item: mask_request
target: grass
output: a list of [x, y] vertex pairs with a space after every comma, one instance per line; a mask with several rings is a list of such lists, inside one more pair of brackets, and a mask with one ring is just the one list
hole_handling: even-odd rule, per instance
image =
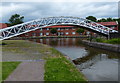
[[112, 44], [120, 44], [120, 38], [115, 38], [107, 40], [99, 38], [96, 38], [96, 42], [99, 42]]
[[0, 83], [1, 83], [2, 79], [2, 62], [0, 62]]
[[[31, 50], [34, 54], [36, 51], [40, 51], [38, 52], [41, 53], [42, 47], [44, 45], [34, 43], [29, 41], [19, 40], [5, 40], [2, 42], [6, 43], [6, 45], [2, 45], [2, 49], [3, 53], [8, 52], [15, 54], [29, 55], [31, 55], [30, 51], [31, 53]], [[25, 52], [25, 50], [26, 50], [26, 51]]]
[[22, 62], [2, 62], [2, 80], [4, 80], [12, 73], [15, 68], [16, 70], [16, 67]]
[[8, 44], [3, 46], [6, 47], [20, 47], [18, 48], [23, 47], [34, 47], [34, 43], [30, 43], [29, 41], [17, 40], [5, 40], [1, 43], [5, 43]]
[[96, 38], [95, 41], [98, 42], [103, 42], [105, 40], [101, 38]]
[[102, 41], [105, 43], [116, 44], [120, 44], [120, 38], [113, 38], [115, 39], [106, 40]]
[[67, 59], [65, 59], [67, 58], [60, 53], [60, 52], [53, 48], [51, 48], [52, 53], [56, 55], [54, 56], [50, 56], [50, 57], [45, 60], [47, 60], [45, 66], [45, 76], [44, 77], [45, 81], [86, 81], [86, 80], [82, 73], [80, 73], [78, 69]]

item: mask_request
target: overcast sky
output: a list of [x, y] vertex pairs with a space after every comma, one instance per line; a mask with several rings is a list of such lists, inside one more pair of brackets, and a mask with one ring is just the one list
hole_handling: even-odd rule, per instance
[[25, 17], [24, 20], [25, 22], [28, 21], [35, 19], [42, 18], [42, 17], [59, 16], [71, 16], [80, 17], [84, 18], [91, 15], [96, 17], [98, 18], [117, 17], [118, 17], [118, 3], [116, 2], [2, 2], [2, 5], [1, 3], [0, 8], [2, 8], [2, 12], [0, 9], [0, 13], [3, 13], [1, 14], [0, 15], [0, 20], [2, 17], [2, 21], [1, 19], [0, 22], [8, 22], [9, 19], [11, 15], [16, 14], [16, 13], [21, 15]]

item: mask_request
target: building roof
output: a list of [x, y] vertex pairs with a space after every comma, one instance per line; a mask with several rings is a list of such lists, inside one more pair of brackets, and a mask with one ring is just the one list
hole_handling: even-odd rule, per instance
[[49, 26], [45, 28], [61, 28], [68, 27], [72, 27], [74, 26], [70, 26], [66, 25], [67, 26], [63, 25], [57, 25], [53, 26]]
[[8, 25], [4, 23], [0, 23], [0, 29], [6, 28], [7, 26]]
[[117, 22], [113, 21], [114, 22], [98, 22], [98, 23], [103, 25], [106, 26], [114, 25], [118, 25]]

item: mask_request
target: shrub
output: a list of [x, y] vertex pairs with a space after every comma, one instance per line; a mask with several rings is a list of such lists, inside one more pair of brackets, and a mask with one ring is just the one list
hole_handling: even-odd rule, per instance
[[96, 42], [103, 42], [104, 40], [100, 38], [96, 38], [96, 40], [95, 38]]
[[80, 28], [75, 31], [80, 34], [84, 32], [84, 29]]
[[57, 29], [56, 28], [52, 28], [50, 31], [50, 33], [54, 34], [57, 33]]

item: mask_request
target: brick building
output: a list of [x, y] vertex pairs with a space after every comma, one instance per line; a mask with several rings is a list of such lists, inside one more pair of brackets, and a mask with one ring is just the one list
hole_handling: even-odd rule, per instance
[[7, 28], [7, 24], [3, 23], [0, 23], [0, 29]]
[[[77, 36], [80, 34], [76, 33], [76, 30], [79, 28], [76, 26], [67, 26], [69, 25], [65, 26], [66, 25], [62, 26], [64, 25], [58, 25], [56, 26], [51, 26], [43, 28], [38, 29], [34, 31], [29, 32], [25, 34], [21, 35], [21, 37], [25, 37], [38, 36], [56, 36], [54, 35], [59, 36]], [[49, 33], [51, 32], [49, 31], [53, 28], [56, 28], [57, 32], [56, 34]]]
[[110, 28], [116, 30], [118, 30], [118, 22], [116, 21], [117, 22], [114, 21], [112, 22], [97, 22], [100, 24]]

